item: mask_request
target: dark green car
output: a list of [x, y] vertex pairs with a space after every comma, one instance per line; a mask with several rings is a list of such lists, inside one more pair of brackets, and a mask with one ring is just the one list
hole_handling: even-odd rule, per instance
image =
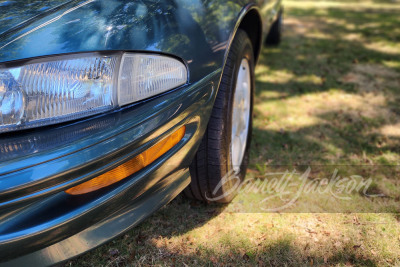
[[220, 0], [101, 0], [69, 1], [9, 0], [0, 2], [0, 265], [51, 265], [79, 255], [110, 240], [137, 224], [183, 191], [186, 196], [200, 200], [227, 203], [235, 196], [235, 186], [245, 178], [251, 136], [254, 83], [254, 68], [263, 43], [278, 44], [281, 38], [282, 9], [280, 0], [236, 1]]

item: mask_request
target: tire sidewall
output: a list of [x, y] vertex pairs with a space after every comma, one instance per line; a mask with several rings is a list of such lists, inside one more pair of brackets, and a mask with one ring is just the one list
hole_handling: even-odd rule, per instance
[[[208, 124], [201, 143], [194, 159], [190, 167], [191, 178], [192, 180], [188, 188], [185, 189], [185, 193], [188, 197], [208, 202], [229, 203], [237, 194], [240, 190], [240, 186], [245, 177], [247, 167], [249, 160], [249, 154], [252, 131], [255, 82], [254, 73], [255, 64], [253, 48], [252, 44], [246, 32], [242, 29], [238, 29], [230, 47], [228, 55], [225, 63], [218, 90]], [[231, 149], [233, 110], [233, 106], [238, 73], [243, 57], [248, 60], [250, 71], [250, 109], [248, 133], [243, 157], [240, 167], [240, 172], [235, 174], [232, 164], [232, 154]]]
[[[225, 131], [226, 137], [225, 152], [227, 160], [226, 175], [230, 175], [234, 174], [239, 180], [241, 184], [244, 181], [249, 160], [249, 155], [252, 133], [253, 115], [254, 93], [255, 84], [254, 73], [255, 64], [253, 51], [251, 43], [247, 36], [247, 37], [237, 51], [234, 51], [236, 55], [233, 55], [235, 59], [234, 66], [231, 77], [231, 88], [230, 93], [226, 94], [228, 106], [226, 110], [226, 119], [225, 123], [226, 127]], [[235, 174], [233, 173], [231, 144], [232, 140], [232, 127], [233, 113], [233, 108], [234, 96], [236, 92], [236, 87], [238, 74], [241, 63], [244, 58], [248, 59], [250, 70], [250, 77], [251, 81], [250, 88], [250, 106], [249, 123], [248, 132], [244, 154], [240, 167], [239, 173]], [[223, 191], [226, 192], [231, 192], [232, 187], [236, 186], [236, 179], [231, 183], [227, 183]], [[226, 201], [228, 202], [235, 196], [237, 192], [232, 192], [232, 194], [228, 195]]]

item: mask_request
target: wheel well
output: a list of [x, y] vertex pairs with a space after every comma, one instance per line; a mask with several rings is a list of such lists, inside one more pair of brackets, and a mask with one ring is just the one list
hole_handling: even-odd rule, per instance
[[262, 31], [262, 21], [259, 12], [255, 9], [251, 9], [245, 16], [241, 22], [239, 26], [239, 28], [245, 31], [249, 37], [253, 45], [255, 62], [257, 62], [260, 52], [261, 47]]

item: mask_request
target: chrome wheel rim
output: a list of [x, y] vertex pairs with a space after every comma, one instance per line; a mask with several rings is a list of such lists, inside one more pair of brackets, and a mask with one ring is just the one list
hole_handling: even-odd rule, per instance
[[234, 92], [233, 101], [232, 115], [231, 148], [231, 156], [233, 169], [236, 173], [240, 172], [240, 166], [243, 160], [245, 152], [247, 142], [250, 119], [251, 91], [251, 81], [250, 68], [249, 61], [245, 58], [243, 58], [237, 75], [236, 83], [236, 87]]

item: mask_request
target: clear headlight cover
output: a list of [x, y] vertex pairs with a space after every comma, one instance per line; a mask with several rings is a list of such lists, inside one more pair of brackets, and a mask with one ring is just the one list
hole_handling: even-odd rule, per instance
[[175, 59], [166, 56], [146, 54], [125, 53], [120, 55], [105, 56], [84, 54], [64, 57], [59, 60], [55, 58], [40, 62], [27, 64], [19, 67], [5, 68], [0, 68], [0, 133], [58, 123], [76, 119], [96, 114], [128, 104], [142, 100], [185, 84], [187, 80], [187, 69], [183, 63]]
[[121, 106], [122, 105], [138, 101], [145, 98], [156, 95], [165, 91], [165, 88], [173, 88], [186, 83], [187, 75], [186, 67], [179, 61], [166, 57], [142, 54], [125, 54], [122, 59], [121, 68], [118, 81], [120, 92], [119, 90], [118, 100]]

